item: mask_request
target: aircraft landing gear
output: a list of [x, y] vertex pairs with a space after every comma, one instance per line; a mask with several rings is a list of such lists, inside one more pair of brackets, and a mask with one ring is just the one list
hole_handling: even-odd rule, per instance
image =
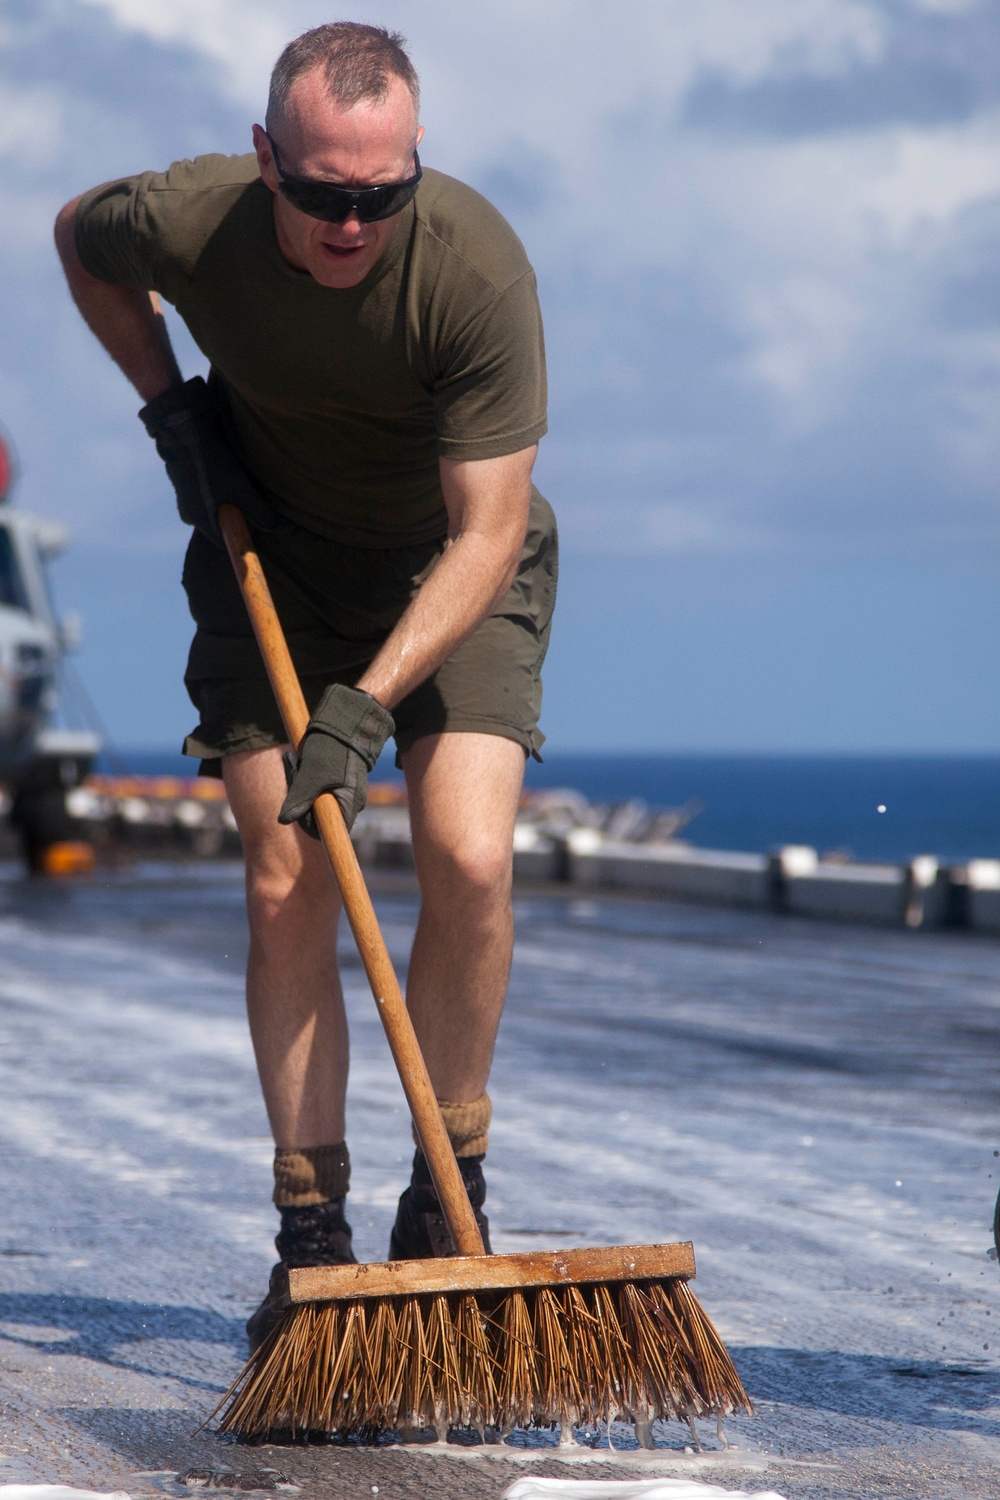
[[72, 818], [66, 806], [66, 791], [78, 783], [85, 769], [73, 757], [36, 762], [25, 780], [15, 788], [9, 819], [18, 833], [29, 868], [35, 874], [61, 877], [88, 873], [95, 868], [95, 851], [77, 819]]

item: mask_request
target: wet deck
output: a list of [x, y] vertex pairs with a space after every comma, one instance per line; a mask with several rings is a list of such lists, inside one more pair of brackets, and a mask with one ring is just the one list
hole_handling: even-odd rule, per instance
[[[657, 1428], [661, 1470], [789, 1496], [984, 1497], [1000, 1491], [1000, 1272], [988, 1255], [1000, 1150], [1000, 945], [968, 935], [891, 933], [655, 902], [521, 899], [517, 957], [492, 1090], [495, 1102], [489, 1209], [497, 1249], [693, 1238], [699, 1260], [698, 1293], [719, 1324], [760, 1411], [756, 1419], [726, 1424], [738, 1448], [722, 1454], [707, 1423], [703, 1456], [683, 1453], [689, 1437], [678, 1425]], [[240, 1007], [244, 938], [239, 873], [232, 867], [147, 867], [65, 890], [0, 879], [0, 1403], [0, 1480], [49, 1480], [157, 1494], [185, 1467], [281, 1468], [309, 1495], [496, 1496], [524, 1469], [499, 1456], [363, 1449], [246, 1449], [192, 1434], [238, 1366], [243, 1318], [259, 1296], [270, 1264], [269, 1145]], [[353, 1220], [359, 1255], [381, 1259], [409, 1154], [407, 1120], [356, 960], [348, 968], [355, 1059], [348, 1129], [354, 1165]], [[404, 957], [416, 906], [400, 889], [378, 898], [394, 954]], [[535, 1450], [532, 1467], [582, 1478], [650, 1473], [626, 1455], [573, 1469]]]

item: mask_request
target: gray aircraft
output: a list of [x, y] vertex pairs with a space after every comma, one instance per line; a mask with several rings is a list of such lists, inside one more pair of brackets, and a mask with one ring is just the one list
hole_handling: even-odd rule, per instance
[[56, 727], [61, 659], [78, 644], [79, 624], [72, 616], [60, 621], [55, 614], [46, 574], [46, 564], [63, 549], [69, 536], [63, 526], [12, 507], [9, 502], [15, 472], [9, 449], [0, 436], [0, 780], [7, 791], [8, 815], [32, 868], [45, 873], [68, 873], [87, 868], [92, 856], [66, 806], [66, 793], [88, 773], [100, 748], [100, 736], [90, 731]]

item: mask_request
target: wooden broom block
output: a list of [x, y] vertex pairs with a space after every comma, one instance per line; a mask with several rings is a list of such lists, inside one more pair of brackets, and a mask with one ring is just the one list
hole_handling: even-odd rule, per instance
[[284, 1287], [276, 1275], [271, 1294], [281, 1305], [387, 1296], [490, 1290], [508, 1290], [549, 1285], [693, 1278], [696, 1273], [693, 1245], [689, 1242], [663, 1244], [588, 1248], [562, 1251], [538, 1251], [476, 1257], [455, 1257], [301, 1268], [284, 1272]]

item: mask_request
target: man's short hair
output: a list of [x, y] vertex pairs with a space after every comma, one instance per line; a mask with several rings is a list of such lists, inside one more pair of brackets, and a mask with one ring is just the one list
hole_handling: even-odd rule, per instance
[[338, 22], [319, 26], [307, 31], [286, 46], [275, 64], [271, 77], [266, 119], [269, 127], [283, 114], [292, 86], [298, 77], [318, 66], [323, 66], [331, 98], [348, 109], [362, 100], [385, 101], [392, 77], [402, 78], [413, 98], [415, 109], [419, 109], [419, 83], [416, 71], [405, 49], [405, 40], [399, 33], [364, 23]]

